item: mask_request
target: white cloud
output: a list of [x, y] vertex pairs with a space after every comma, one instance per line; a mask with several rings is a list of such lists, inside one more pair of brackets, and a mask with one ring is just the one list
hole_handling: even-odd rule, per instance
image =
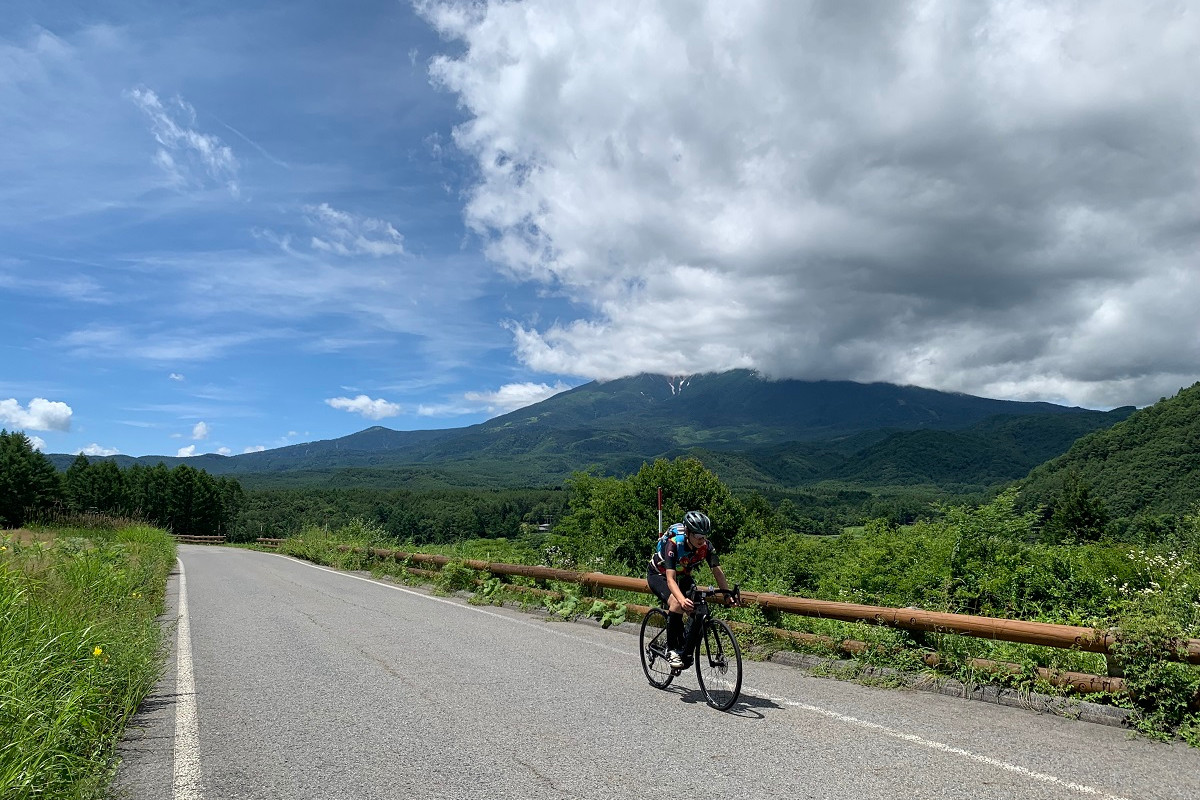
[[236, 197], [239, 193], [238, 176], [239, 164], [231, 148], [224, 144], [219, 137], [196, 130], [196, 110], [179, 96], [164, 104], [153, 90], [139, 86], [125, 93], [151, 120], [151, 131], [160, 147], [152, 159], [165, 172], [172, 183], [184, 187], [203, 185], [211, 181], [222, 183]]
[[464, 396], [467, 401], [482, 405], [488, 412], [505, 413], [542, 401], [571, 387], [559, 381], [553, 387], [544, 383], [526, 382], [507, 384], [492, 392], [467, 392]]
[[326, 203], [315, 206], [309, 205], [304, 208], [308, 223], [320, 234], [312, 237], [310, 243], [314, 250], [345, 256], [354, 255], [364, 255], [376, 257], [404, 255], [403, 236], [389, 223], [383, 220], [353, 215], [333, 208]]
[[51, 401], [41, 398], [32, 398], [27, 407], [23, 407], [15, 398], [0, 400], [0, 422], [21, 430], [62, 431], [69, 431], [73, 412], [70, 406], [63, 402]]
[[341, 397], [326, 399], [325, 403], [336, 409], [359, 414], [368, 419], [379, 420], [390, 417], [398, 416], [402, 410], [400, 405], [381, 399], [372, 399], [365, 395], [361, 394], [353, 398]]
[[248, 446], [243, 449], [243, 454], [249, 453], [262, 452], [266, 450], [266, 447], [261, 445], [254, 445], [252, 446]]
[[207, 424], [203, 421], [199, 421], [193, 428], [191, 436], [192, 435], [193, 440], [204, 440], [208, 438], [209, 433]]
[[216, 451], [218, 454], [228, 456], [232, 454], [232, 450], [230, 448], [222, 446], [217, 449]]
[[196, 446], [195, 444], [180, 448], [179, 448], [176, 455], [180, 458], [186, 458], [195, 456]]
[[114, 448], [109, 448], [103, 447], [96, 443], [92, 443], [83, 449], [76, 451], [76, 455], [81, 454], [87, 456], [110, 456], [119, 454], [121, 450]]
[[602, 379], [644, 371], [686, 373], [749, 367], [777, 377], [885, 380], [1018, 398], [1053, 390], [1069, 402], [1150, 402], [1200, 376], [1200, 272], [1194, 269], [1200, 172], [1186, 167], [1200, 157], [1200, 99], [1189, 78], [1200, 70], [1200, 26], [1181, 23], [1174, 6], [1103, 2], [1046, 6], [1039, 2], [879, 4], [867, 15], [837, 5], [775, 2], [609, 5], [557, 0], [521, 2], [431, 2], [417, 6], [442, 34], [466, 46], [431, 63], [433, 79], [456, 94], [469, 119], [455, 131], [455, 143], [473, 158], [479, 175], [465, 208], [466, 220], [504, 270], [574, 301], [583, 313], [547, 324], [518, 319], [510, 326], [522, 362], [550, 373]]
[[47, 444], [44, 440], [37, 436], [30, 436], [26, 435], [33, 449], [41, 452], [45, 452]]
[[287, 334], [279, 330], [269, 331], [242, 329], [235, 331], [185, 331], [163, 330], [157, 322], [151, 325], [127, 327], [122, 325], [97, 323], [67, 333], [58, 340], [58, 344], [76, 356], [83, 358], [141, 359], [156, 362], [212, 360], [245, 343], [272, 338], [281, 338]]
[[185, 376], [179, 373], [171, 372], [168, 377], [171, 381], [181, 382], [185, 380]]

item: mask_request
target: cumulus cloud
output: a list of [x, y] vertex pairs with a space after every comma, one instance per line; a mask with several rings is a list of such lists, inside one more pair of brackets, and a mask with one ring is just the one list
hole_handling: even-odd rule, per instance
[[402, 410], [400, 405], [381, 399], [373, 399], [361, 393], [354, 398], [341, 397], [326, 399], [325, 403], [333, 408], [359, 414], [367, 419], [378, 420], [399, 415]]
[[192, 434], [192, 438], [198, 441], [207, 439], [209, 434], [208, 427], [204, 421], [200, 421], [193, 427]]
[[93, 443], [75, 452], [76, 456], [80, 454], [87, 456], [109, 456], [116, 455], [120, 453], [119, 449], [115, 448], [107, 448], [95, 443]]
[[227, 456], [232, 454], [232, 449], [223, 446], [218, 448], [216, 452], [221, 455]]
[[196, 453], [196, 445], [193, 444], [185, 447], [179, 448], [177, 452], [176, 457], [183, 458], [193, 457]]
[[154, 91], [144, 87], [139, 87], [126, 92], [128, 98], [147, 115], [151, 122], [151, 131], [159, 147], [153, 159], [174, 184], [182, 186], [205, 185], [211, 181], [223, 184], [235, 197], [239, 194], [238, 174], [239, 164], [231, 148], [224, 144], [219, 137], [196, 130], [196, 113], [194, 108], [178, 96], [164, 104]]
[[684, 373], [747, 367], [775, 377], [886, 380], [996, 396], [1057, 398], [1093, 405], [1152, 401], [1196, 379], [1200, 353], [1200, 273], [1192, 264], [1200, 245], [1200, 100], [1189, 78], [1200, 70], [1200, 29], [1179, 4], [992, 2], [875, 3], [868, 13], [836, 2], [644, 2], [631, 7], [556, 0], [424, 3], [418, 9], [462, 50], [431, 61], [432, 79], [456, 95], [469, 118], [453, 136], [479, 169], [464, 215], [494, 261], [516, 278], [540, 283], [584, 309], [576, 318], [510, 323], [518, 355], [530, 368], [586, 378], [608, 378], [644, 371]]
[[37, 436], [27, 436], [28, 439], [33, 449], [44, 453], [46, 449], [46, 441]]
[[16, 429], [50, 431], [69, 431], [73, 412], [71, 407], [65, 403], [41, 398], [33, 398], [25, 408], [14, 398], [0, 400], [0, 422], [11, 426]]
[[499, 414], [509, 412], [541, 401], [570, 388], [567, 384], [558, 382], [553, 386], [542, 383], [525, 382], [504, 385], [494, 392], [467, 392], [464, 396], [468, 402], [481, 405], [486, 411]]
[[243, 454], [259, 452], [262, 452], [266, 450], [266, 447], [261, 445], [255, 445], [253, 446], [248, 446], [243, 449]]
[[403, 236], [389, 223], [383, 220], [359, 216], [335, 209], [326, 203], [314, 206], [305, 206], [304, 211], [308, 223], [320, 235], [313, 235], [310, 242], [314, 250], [346, 256], [363, 255], [378, 257], [393, 255], [404, 255]]

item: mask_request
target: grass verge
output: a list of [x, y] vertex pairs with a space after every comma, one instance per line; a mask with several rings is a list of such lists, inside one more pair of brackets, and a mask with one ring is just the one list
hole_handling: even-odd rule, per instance
[[90, 527], [0, 531], [0, 797], [10, 800], [33, 798], [103, 798], [116, 768], [115, 750], [126, 724], [161, 675], [165, 659], [163, 632], [156, 618], [162, 613], [167, 578], [175, 562], [175, 545], [166, 532], [143, 525], [92, 521]]

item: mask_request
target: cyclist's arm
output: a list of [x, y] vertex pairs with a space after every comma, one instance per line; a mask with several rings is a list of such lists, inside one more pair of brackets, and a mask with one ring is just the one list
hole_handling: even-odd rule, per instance
[[730, 587], [716, 554], [715, 549], [709, 555], [708, 562], [710, 569], [719, 588], [726, 591], [730, 591]]
[[726, 591], [730, 590], [729, 584], [721, 566], [717, 565], [710, 568], [719, 588]]

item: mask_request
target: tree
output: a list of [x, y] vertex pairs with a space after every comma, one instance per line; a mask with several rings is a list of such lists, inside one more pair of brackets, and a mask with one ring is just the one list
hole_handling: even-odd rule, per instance
[[185, 464], [180, 464], [170, 472], [167, 526], [174, 535], [193, 535], [204, 532], [197, 529], [195, 514], [197, 503], [197, 471]]
[[586, 473], [577, 473], [569, 482], [571, 493], [570, 510], [557, 528], [577, 561], [589, 569], [604, 567], [637, 571], [644, 568], [657, 534], [657, 491], [662, 486], [664, 501], [664, 525], [679, 521], [688, 510], [703, 510], [713, 521], [712, 539], [719, 553], [727, 552], [746, 526], [747, 516], [744, 509], [717, 477], [695, 458], [683, 458], [670, 461], [661, 459], [642, 466], [638, 473], [624, 480], [600, 477]]
[[94, 506], [92, 486], [92, 473], [90, 461], [84, 454], [79, 453], [63, 475], [63, 484], [66, 502], [73, 511], [84, 511]]
[[61, 500], [61, 486], [58, 474], [49, 460], [34, 448], [24, 433], [0, 429], [0, 527], [19, 527], [27, 521], [29, 514], [48, 509]]
[[1108, 517], [1103, 502], [1092, 494], [1088, 483], [1080, 479], [1077, 473], [1071, 472], [1066, 475], [1062, 491], [1052, 504], [1053, 511], [1044, 531], [1046, 538], [1055, 543], [1097, 542], [1105, 533], [1108, 523]]
[[126, 492], [124, 476], [119, 467], [112, 461], [105, 460], [91, 466], [91, 473], [92, 507], [105, 514], [119, 514], [124, 512]]

